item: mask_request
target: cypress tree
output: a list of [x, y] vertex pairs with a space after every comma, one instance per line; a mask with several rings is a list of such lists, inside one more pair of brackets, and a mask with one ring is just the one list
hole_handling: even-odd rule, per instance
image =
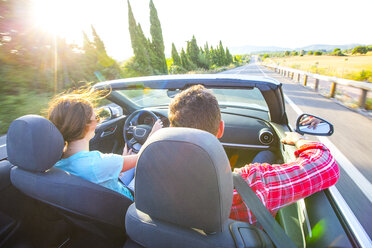
[[173, 61], [173, 64], [178, 66], [182, 66], [181, 61], [181, 59], [178, 53], [174, 44], [173, 42], [172, 44], [172, 51], [171, 53]]
[[153, 52], [156, 57], [157, 58], [153, 61], [152, 66], [154, 70], [158, 74], [168, 74], [168, 71], [165, 56], [164, 49], [165, 51], [164, 45], [161, 26], [158, 16], [157, 11], [154, 5], [152, 0], [150, 0], [150, 31], [152, 39], [152, 44], [151, 48]]
[[181, 53], [181, 57], [180, 55], [181, 60], [181, 64], [184, 69], [188, 70], [188, 71], [193, 69], [194, 66], [190, 61], [188, 57], [183, 48], [182, 47]]
[[103, 42], [97, 33], [93, 25], [91, 25], [92, 32], [94, 43], [93, 43], [97, 51], [99, 51], [101, 53], [107, 54], [106, 51], [105, 47]]
[[210, 67], [211, 63], [211, 59], [210, 52], [208, 44], [208, 43], [207, 41], [204, 47], [204, 52], [206, 60], [208, 63], [208, 67]]
[[200, 66], [199, 60], [198, 55], [199, 57], [199, 47], [198, 47], [196, 39], [194, 35], [193, 34], [192, 40], [187, 42], [187, 51], [186, 51], [189, 58], [192, 63], [198, 66]]
[[150, 62], [150, 58], [149, 57], [147, 40], [144, 35], [141, 27], [140, 24], [137, 25], [131, 8], [129, 0], [128, 1], [128, 13], [129, 29], [131, 40], [131, 42], [136, 63], [138, 63], [138, 68], [140, 68], [140, 74], [143, 75], [151, 75], [153, 72]]
[[151, 56], [152, 52], [150, 48], [149, 47], [149, 42], [147, 38], [145, 36], [142, 29], [140, 24], [138, 22], [138, 24], [136, 28], [136, 32], [137, 38], [136, 36], [138, 51], [138, 55], [135, 55], [136, 59], [143, 68], [143, 72], [147, 75], [152, 75], [153, 73], [153, 69], [151, 65]]
[[222, 44], [222, 41], [220, 41], [218, 49], [218, 66], [222, 66], [226, 64], [226, 60], [225, 51]]
[[233, 58], [229, 51], [229, 50], [226, 46], [226, 65], [228, 65], [232, 63], [233, 63]]
[[105, 67], [113, 66], [112, 65], [116, 62], [108, 56], [103, 42], [97, 33], [93, 25], [91, 25], [92, 32], [93, 38], [93, 44], [95, 48], [96, 56], [97, 54], [98, 63]]

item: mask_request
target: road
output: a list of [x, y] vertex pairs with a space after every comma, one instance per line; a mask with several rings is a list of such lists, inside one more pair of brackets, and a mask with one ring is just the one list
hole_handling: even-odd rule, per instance
[[[335, 128], [335, 133], [330, 137], [324, 138], [320, 138], [320, 141], [325, 143], [328, 147], [333, 146], [338, 152], [333, 154], [341, 168], [340, 178], [336, 187], [370, 237], [372, 236], [372, 192], [371, 188], [372, 176], [372, 120], [365, 116], [351, 110], [338, 103], [319, 94], [314, 91], [309, 87], [305, 87], [289, 79], [253, 63], [224, 72], [226, 74], [246, 74], [258, 76], [266, 76], [274, 78], [283, 84], [284, 93], [289, 99], [292, 105], [286, 102], [286, 109], [288, 116], [289, 122], [294, 128], [299, 111], [316, 115], [327, 120], [333, 124]], [[316, 139], [313, 135], [311, 139]]]
[[[314, 114], [331, 122], [335, 128], [335, 132], [332, 137], [325, 138], [321, 138], [321, 142], [327, 142], [326, 145], [336, 150], [335, 157], [341, 168], [341, 175], [336, 187], [370, 237], [372, 234], [372, 192], [371, 188], [372, 176], [372, 120], [337, 103], [315, 92], [309, 87], [305, 87], [293, 81], [283, 77], [278, 74], [252, 63], [248, 65], [242, 66], [222, 73], [241, 74], [246, 74], [260, 76], [264, 75], [274, 78], [283, 84], [284, 93], [287, 99], [286, 109], [290, 123], [294, 127], [299, 112]], [[0, 138], [0, 159], [6, 156], [5, 135]]]

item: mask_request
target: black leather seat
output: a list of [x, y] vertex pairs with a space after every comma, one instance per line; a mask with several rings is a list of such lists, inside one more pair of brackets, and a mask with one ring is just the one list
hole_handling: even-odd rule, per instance
[[11, 170], [10, 177], [13, 185], [26, 195], [43, 202], [58, 209], [68, 220], [77, 225], [104, 238], [115, 240], [124, 244], [125, 238], [125, 214], [132, 201], [128, 198], [116, 192], [99, 185], [90, 182], [59, 169], [52, 167], [61, 157], [64, 145], [63, 137], [56, 127], [48, 120], [40, 116], [32, 115], [28, 115], [13, 121], [9, 128], [7, 136], [7, 147], [8, 159], [14, 166]]
[[144, 247], [189, 247], [272, 247], [270, 240], [262, 231], [251, 225], [229, 219], [233, 193], [233, 184], [232, 175], [228, 159], [222, 146], [215, 136], [200, 130], [185, 128], [163, 128], [150, 137], [142, 148], [136, 170], [135, 193], [135, 203], [129, 207], [126, 217], [126, 225], [127, 233], [131, 240]]

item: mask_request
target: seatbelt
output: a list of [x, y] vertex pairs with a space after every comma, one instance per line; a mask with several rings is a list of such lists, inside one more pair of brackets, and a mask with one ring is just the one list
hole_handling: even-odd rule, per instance
[[233, 173], [233, 177], [234, 185], [247, 207], [250, 209], [256, 218], [256, 219], [262, 226], [277, 248], [297, 248], [293, 242], [287, 235], [282, 228], [270, 213], [249, 185], [239, 174]]

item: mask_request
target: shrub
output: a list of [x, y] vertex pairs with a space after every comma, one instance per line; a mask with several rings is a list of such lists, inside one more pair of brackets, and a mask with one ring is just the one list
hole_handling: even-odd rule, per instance
[[365, 54], [369, 51], [368, 50], [367, 46], [359, 46], [355, 47], [352, 51], [352, 54]]
[[316, 56], [321, 56], [323, 53], [320, 51], [315, 51], [314, 54]]
[[313, 51], [309, 51], [308, 54], [309, 55], [313, 55]]
[[170, 65], [169, 72], [171, 74], [182, 74], [187, 73], [187, 70], [185, 69], [181, 66], [176, 65], [172, 65], [171, 67]]

